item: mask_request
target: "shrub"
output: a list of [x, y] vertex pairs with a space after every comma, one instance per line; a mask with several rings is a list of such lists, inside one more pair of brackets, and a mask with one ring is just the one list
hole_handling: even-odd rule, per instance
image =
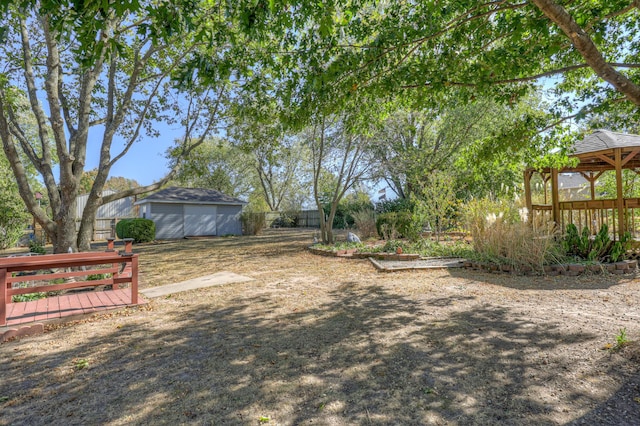
[[135, 218], [131, 219], [124, 219], [118, 222], [116, 226], [116, 234], [120, 239], [127, 238], [132, 238], [135, 243], [149, 242], [155, 240], [155, 224], [152, 220], [143, 218]]
[[382, 214], [383, 213], [398, 212], [413, 211], [413, 204], [409, 200], [401, 198], [396, 199], [383, 201], [376, 204], [375, 209], [376, 213]]
[[260, 234], [266, 225], [266, 218], [265, 213], [261, 213], [243, 212], [241, 215], [241, 220], [243, 228], [243, 235], [256, 235]]
[[596, 235], [592, 237], [588, 227], [585, 226], [580, 234], [575, 224], [571, 224], [567, 225], [566, 232], [562, 240], [562, 245], [567, 254], [581, 260], [606, 262], [607, 261], [615, 262], [621, 260], [630, 246], [631, 240], [630, 232], [626, 232], [619, 241], [612, 241], [609, 235], [608, 226], [605, 222]]
[[29, 250], [31, 253], [40, 254], [46, 254], [46, 250], [43, 245], [40, 241], [36, 239], [33, 239], [29, 241]]
[[418, 239], [422, 230], [422, 226], [414, 217], [410, 211], [404, 211], [400, 212], [391, 212], [378, 215], [376, 222], [376, 229], [379, 235], [384, 239], [394, 239], [400, 237], [402, 237], [414, 240]]
[[116, 224], [116, 233], [117, 237], [121, 239], [126, 238], [125, 235], [128, 234], [128, 230], [130, 226], [132, 219], [120, 219]]
[[374, 237], [378, 235], [376, 225], [376, 221], [374, 212], [372, 209], [368, 208], [353, 213], [353, 217], [355, 226], [358, 232], [360, 237], [364, 239]]
[[551, 223], [534, 228], [521, 219], [519, 209], [515, 204], [501, 201], [481, 200], [476, 200], [469, 203], [466, 210], [467, 225], [472, 235], [474, 249], [479, 257], [501, 263], [508, 264], [516, 268], [528, 266], [540, 272], [546, 264], [557, 263], [563, 259], [564, 253], [556, 238], [555, 225]]

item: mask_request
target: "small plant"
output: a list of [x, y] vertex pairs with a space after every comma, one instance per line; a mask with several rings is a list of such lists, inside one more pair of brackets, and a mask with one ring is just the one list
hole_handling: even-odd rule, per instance
[[111, 274], [91, 274], [86, 277], [87, 281], [98, 280], [109, 278]]
[[407, 253], [411, 251], [410, 246], [406, 243], [402, 241], [396, 240], [390, 240], [385, 243], [385, 244], [382, 249], [383, 253], [384, 252], [396, 253], [399, 247], [402, 251]]
[[31, 253], [40, 254], [46, 254], [46, 250], [41, 242], [36, 239], [34, 239], [29, 241], [29, 250]]
[[616, 351], [621, 349], [629, 343], [629, 340], [626, 333], [626, 328], [622, 328], [616, 336], [616, 343], [612, 350]]
[[33, 293], [16, 295], [12, 296], [12, 302], [16, 303], [17, 302], [25, 302], [37, 300], [42, 299], [47, 297], [47, 293], [43, 292], [36, 292], [38, 293]]
[[77, 370], [81, 370], [87, 368], [89, 365], [89, 360], [85, 358], [80, 358], [75, 360], [74, 361], [74, 365]]
[[623, 259], [630, 246], [631, 240], [631, 234], [627, 232], [617, 241], [611, 241], [607, 224], [605, 222], [596, 235], [592, 236], [587, 226], [585, 226], [580, 233], [575, 224], [569, 224], [566, 229], [566, 233], [562, 241], [563, 248], [568, 255], [580, 260], [606, 262], [604, 261], [616, 262]]

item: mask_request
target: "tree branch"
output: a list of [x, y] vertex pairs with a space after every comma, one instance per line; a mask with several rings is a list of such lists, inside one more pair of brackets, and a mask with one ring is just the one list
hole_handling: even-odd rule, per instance
[[604, 58], [589, 36], [576, 22], [566, 9], [552, 0], [531, 0], [545, 15], [560, 28], [571, 41], [575, 48], [599, 77], [611, 84], [616, 90], [625, 95], [625, 97], [636, 105], [640, 106], [640, 87], [638, 86], [606, 62]]

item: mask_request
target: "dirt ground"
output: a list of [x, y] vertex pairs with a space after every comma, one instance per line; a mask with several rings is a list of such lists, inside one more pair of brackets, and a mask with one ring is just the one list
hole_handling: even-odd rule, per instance
[[[272, 230], [262, 236], [223, 238], [133, 246], [140, 255], [142, 287], [164, 285], [225, 270], [252, 277], [255, 281], [197, 290], [152, 300], [144, 307], [101, 315], [50, 328], [42, 335], [0, 345], [0, 425], [98, 424], [291, 425], [558, 425], [563, 424], [609, 425], [640, 424], [640, 323], [640, 297], [638, 276], [522, 277], [456, 269], [389, 273], [378, 273], [367, 260], [349, 260], [311, 255], [304, 249], [312, 240], [312, 230]], [[615, 342], [622, 328], [632, 342], [617, 353], [603, 348]]]

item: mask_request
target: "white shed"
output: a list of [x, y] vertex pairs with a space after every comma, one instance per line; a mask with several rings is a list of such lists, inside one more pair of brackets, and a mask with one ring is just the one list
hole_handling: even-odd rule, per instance
[[242, 229], [240, 218], [243, 206], [248, 203], [241, 200], [211, 189], [170, 187], [157, 192], [135, 203], [139, 208], [139, 217], [150, 219], [154, 221], [156, 228], [156, 239], [174, 239], [195, 236], [206, 236], [241, 235]]

